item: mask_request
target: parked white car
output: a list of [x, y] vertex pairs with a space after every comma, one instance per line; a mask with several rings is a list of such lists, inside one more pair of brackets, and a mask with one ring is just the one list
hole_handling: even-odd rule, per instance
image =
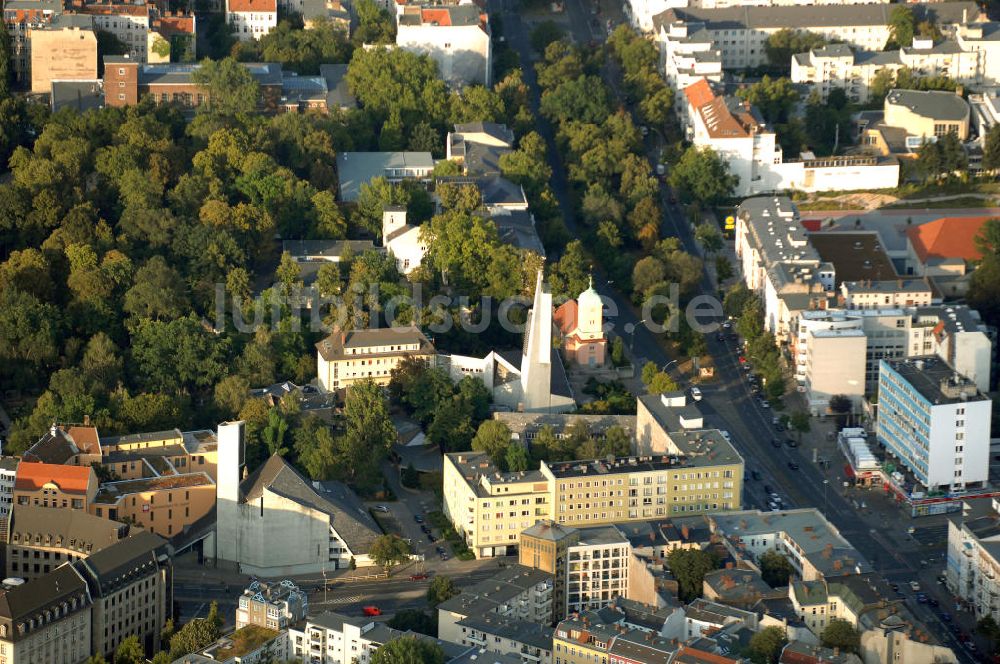
[[691, 397], [695, 401], [701, 401], [703, 396], [701, 391], [698, 387], [694, 386], [690, 388]]

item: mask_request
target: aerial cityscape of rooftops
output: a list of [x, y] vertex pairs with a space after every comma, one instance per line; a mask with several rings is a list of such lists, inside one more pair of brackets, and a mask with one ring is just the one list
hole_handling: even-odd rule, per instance
[[995, 416], [1000, 318], [1000, 1], [798, 0], [0, 0], [0, 664], [1000, 664], [1000, 416]]

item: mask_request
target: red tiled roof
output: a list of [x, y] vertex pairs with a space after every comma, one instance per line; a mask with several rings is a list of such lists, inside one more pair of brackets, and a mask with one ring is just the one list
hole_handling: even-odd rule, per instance
[[708, 652], [686, 646], [682, 646], [677, 655], [678, 661], [691, 662], [703, 662], [713, 664], [739, 664], [737, 660], [713, 653]]
[[573, 299], [569, 299], [557, 308], [555, 310], [553, 314], [553, 321], [564, 337], [575, 330], [577, 326], [578, 310], [577, 302]]
[[73, 466], [22, 461], [18, 468], [15, 481], [15, 490], [22, 490], [33, 491], [41, 489], [45, 484], [51, 482], [57, 485], [64, 492], [86, 494], [93, 469], [88, 466]]
[[968, 261], [978, 260], [982, 257], [975, 240], [985, 222], [995, 217], [983, 216], [979, 217], [945, 217], [917, 226], [908, 228], [906, 232], [914, 251], [922, 263], [930, 259], [962, 259]]
[[195, 20], [193, 16], [179, 16], [164, 16], [154, 21], [154, 29], [161, 31], [167, 34], [194, 34], [195, 30]]
[[421, 8], [421, 22], [425, 24], [432, 23], [442, 26], [451, 26], [451, 15], [447, 8]]
[[685, 88], [684, 93], [687, 98], [690, 105], [697, 110], [714, 99], [715, 95], [706, 79], [701, 79]]
[[250, 12], [273, 13], [277, 12], [276, 0], [227, 0], [227, 11], [232, 12]]
[[101, 454], [101, 451], [97, 429], [93, 426], [70, 426], [66, 432], [72, 439], [79, 449], [81, 453], [88, 454]]

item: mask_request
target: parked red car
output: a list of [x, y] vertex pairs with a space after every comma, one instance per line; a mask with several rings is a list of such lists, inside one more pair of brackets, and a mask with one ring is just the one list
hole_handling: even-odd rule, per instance
[[418, 573], [410, 575], [410, 581], [422, 581], [428, 579], [428, 575], [425, 573]]
[[382, 613], [380, 609], [376, 606], [372, 605], [373, 606], [367, 606], [363, 607], [362, 611], [365, 616], [380, 616]]

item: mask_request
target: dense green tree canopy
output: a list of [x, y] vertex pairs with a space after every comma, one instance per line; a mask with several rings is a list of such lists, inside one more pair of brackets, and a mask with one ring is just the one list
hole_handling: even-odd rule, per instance
[[419, 639], [407, 636], [403, 636], [392, 640], [377, 649], [371, 658], [371, 664], [444, 664], [445, 658], [442, 649], [431, 641]]
[[670, 184], [677, 189], [684, 200], [697, 201], [703, 204], [714, 204], [731, 195], [738, 182], [738, 177], [729, 173], [728, 165], [715, 151], [708, 147], [700, 148], [692, 146], [685, 151], [680, 160], [672, 169], [670, 175]]

